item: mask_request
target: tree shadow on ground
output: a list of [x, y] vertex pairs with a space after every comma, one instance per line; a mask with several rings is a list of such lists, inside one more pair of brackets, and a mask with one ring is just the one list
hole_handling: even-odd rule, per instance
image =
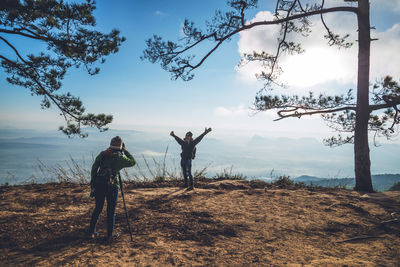
[[[360, 216], [360, 223], [342, 223], [333, 221], [329, 221], [322, 229], [326, 234], [333, 235], [344, 233], [350, 238], [344, 242], [362, 242], [367, 239], [371, 240], [382, 237], [387, 234], [400, 237], [400, 199], [389, 197], [384, 193], [378, 192], [376, 193], [370, 193], [359, 196], [349, 196], [341, 202], [334, 204], [335, 207], [339, 207], [347, 209], [353, 214]], [[381, 208], [387, 212], [378, 215], [371, 213], [367, 205], [371, 204], [377, 205]], [[316, 229], [310, 229], [310, 231], [314, 231]], [[368, 226], [367, 226], [363, 223], [368, 223]]]
[[[179, 204], [191, 202], [193, 197], [191, 194], [181, 194], [170, 197], [162, 196], [153, 198], [143, 202], [143, 204], [135, 208], [130, 208], [128, 212], [130, 217], [135, 224], [134, 229], [134, 234], [142, 235], [148, 233], [159, 231], [161, 236], [167, 239], [178, 241], [194, 241], [205, 246], [212, 246], [219, 238], [224, 237], [230, 238], [239, 236], [240, 232], [249, 229], [246, 225], [224, 221], [217, 219], [208, 211], [194, 211]], [[144, 220], [149, 212], [152, 213], [150, 222]], [[197, 195], [204, 194], [208, 194], [205, 192], [196, 192]], [[196, 203], [192, 203], [189, 205], [196, 205]], [[119, 217], [123, 216], [120, 213]]]
[[[43, 238], [36, 242], [32, 242], [29, 240], [25, 240], [29, 243], [33, 243], [32, 245], [28, 245], [24, 247], [20, 244], [14, 244], [14, 246], [10, 248], [10, 252], [5, 262], [13, 263], [11, 265], [34, 265], [40, 262], [41, 260], [46, 259], [50, 256], [59, 256], [63, 254], [67, 248], [73, 248], [77, 249], [86, 246], [87, 244], [84, 240], [84, 234], [85, 232], [83, 228], [76, 230], [58, 233], [57, 229], [51, 229], [50, 231], [54, 233], [54, 237], [50, 238], [47, 236]], [[36, 240], [39, 239], [36, 237], [32, 237]], [[76, 216], [80, 218], [82, 216]]]
[[389, 197], [384, 193], [378, 192], [376, 193], [372, 193], [366, 194], [367, 198], [364, 199], [364, 201], [378, 205], [387, 212], [387, 215], [379, 217], [377, 223], [377, 228], [383, 232], [389, 234], [394, 234], [400, 237], [400, 195], [397, 195], [397, 197]]
[[[6, 226], [0, 231], [2, 244], [1, 248], [8, 253], [1, 258], [5, 265], [35, 265], [41, 261], [51, 259], [57, 261], [62, 265], [91, 250], [102, 250], [106, 246], [100, 241], [88, 241], [86, 232], [93, 206], [89, 210], [72, 215], [62, 210], [70, 206], [88, 204], [88, 200], [78, 196], [61, 193], [64, 198], [40, 196], [33, 198], [24, 198], [23, 203], [25, 210], [18, 213], [1, 218], [2, 225]], [[213, 214], [208, 211], [198, 210], [194, 199], [196, 195], [213, 193], [196, 191], [193, 195], [189, 192], [178, 193], [181, 189], [166, 195], [152, 195], [140, 200], [136, 203], [129, 204], [128, 211], [134, 242], [132, 246], [140, 250], [154, 247], [154, 241], [159, 237], [174, 241], [193, 241], [204, 246], [212, 246], [218, 239], [227, 238], [239, 237], [241, 231], [246, 231], [248, 226], [215, 218]], [[114, 244], [121, 247], [123, 242], [128, 240], [129, 232], [126, 226], [126, 220], [121, 199], [120, 198], [116, 218], [116, 229], [123, 233], [122, 238]], [[98, 223], [101, 233], [105, 233], [106, 223], [105, 207]], [[54, 204], [58, 209], [48, 208], [50, 215], [45, 215], [38, 213], [38, 209]], [[64, 255], [67, 251], [69, 255]]]

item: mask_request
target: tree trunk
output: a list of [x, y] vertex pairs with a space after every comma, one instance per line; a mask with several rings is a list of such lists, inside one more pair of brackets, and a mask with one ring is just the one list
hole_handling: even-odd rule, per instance
[[368, 124], [370, 112], [369, 109], [369, 78], [370, 56], [370, 37], [369, 4], [369, 0], [358, 0], [359, 13], [358, 14], [358, 44], [359, 48], [358, 55], [358, 70], [357, 93], [357, 101], [356, 120], [354, 138], [355, 171], [355, 176], [356, 184], [354, 189], [358, 191], [369, 192], [373, 192], [370, 168], [370, 153], [368, 139]]

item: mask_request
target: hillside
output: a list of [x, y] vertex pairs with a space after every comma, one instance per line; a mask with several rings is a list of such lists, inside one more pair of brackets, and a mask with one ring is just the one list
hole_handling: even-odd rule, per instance
[[[90, 198], [87, 185], [67, 184], [50, 184], [0, 187], [0, 266], [33, 265], [97, 266], [103, 264], [109, 266], [135, 265], [144, 266], [180, 266], [201, 265], [224, 266], [264, 266], [268, 264], [281, 266], [285, 264], [319, 266], [398, 266], [400, 262], [400, 192], [364, 194], [342, 189], [307, 188], [276, 183], [272, 185], [257, 181], [212, 180], [199, 182], [195, 191], [188, 192], [177, 187], [173, 183], [157, 184], [126, 184], [126, 198], [133, 234], [134, 242], [131, 242], [126, 228], [122, 200], [118, 204], [115, 229], [122, 235], [110, 247], [101, 240], [91, 241], [84, 238], [93, 204]], [[105, 213], [104, 210], [99, 223], [100, 235], [105, 235]]]

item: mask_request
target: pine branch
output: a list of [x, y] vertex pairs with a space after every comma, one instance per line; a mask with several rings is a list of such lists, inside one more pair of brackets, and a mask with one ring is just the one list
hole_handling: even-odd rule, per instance
[[[151, 63], [161, 62], [161, 66], [166, 70], [172, 74], [173, 79], [181, 78], [184, 80], [189, 80], [193, 78], [191, 72], [201, 66], [210, 55], [224, 42], [228, 40], [233, 36], [243, 31], [249, 30], [255, 27], [270, 25], [276, 25], [311, 16], [335, 12], [351, 12], [357, 14], [358, 8], [342, 6], [344, 7], [337, 7], [315, 10], [298, 14], [290, 15], [284, 18], [274, 20], [254, 22], [238, 27], [234, 27], [234, 30], [228, 32], [222, 36], [218, 36], [218, 31], [221, 25], [217, 25], [216, 30], [206, 35], [196, 29], [193, 29], [193, 25], [186, 21], [185, 22], [185, 27], [189, 30], [189, 39], [193, 37], [195, 41], [179, 50], [181, 46], [171, 41], [165, 42], [159, 37], [155, 35], [153, 38], [146, 41], [147, 46], [141, 59], [148, 59]], [[217, 42], [198, 62], [194, 64], [190, 63], [193, 57], [180, 58], [180, 56], [206, 40]], [[284, 44], [284, 38], [281, 43], [282, 47]], [[280, 54], [280, 48], [276, 53]]]
[[27, 37], [33, 39], [45, 41], [48, 41], [49, 39], [45, 37], [41, 36], [30, 31], [28, 31], [32, 33], [33, 34], [28, 34], [21, 31], [22, 30], [28, 30], [24, 28], [20, 28], [20, 29], [9, 30], [5, 29], [0, 29], [0, 32], [10, 34], [21, 35], [19, 36]]
[[[302, 116], [309, 115], [321, 114], [332, 113], [349, 110], [356, 110], [356, 107], [352, 106], [342, 107], [343, 108], [329, 109], [325, 109], [310, 111], [298, 112], [298, 110], [310, 110], [310, 108], [308, 108], [300, 106], [292, 106], [292, 109], [288, 110], [281, 110], [277, 112], [279, 118], [274, 120], [274, 121], [278, 121], [285, 118], [294, 117], [301, 118]], [[285, 113], [291, 113], [289, 114], [283, 114]], [[289, 107], [285, 107], [283, 108], [287, 108]]]

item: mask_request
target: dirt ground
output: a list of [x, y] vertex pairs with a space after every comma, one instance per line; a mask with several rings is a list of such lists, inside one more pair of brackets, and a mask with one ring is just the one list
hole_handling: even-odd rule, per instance
[[[90, 214], [94, 207], [94, 200], [89, 197], [88, 185], [60, 184], [29, 185], [0, 188], [0, 266], [34, 265], [39, 266], [174, 266], [388, 266], [400, 266], [400, 192], [364, 194], [342, 189], [295, 188], [283, 188], [245, 181], [222, 180], [199, 184], [199, 188], [189, 192], [177, 187], [142, 188], [138, 185], [126, 184], [125, 194], [133, 235], [131, 243], [124, 215], [122, 199], [118, 203], [116, 219], [116, 230], [121, 236], [111, 245], [105, 243], [102, 238], [91, 242], [86, 237]], [[98, 223], [100, 235], [105, 236], [105, 208]]]

